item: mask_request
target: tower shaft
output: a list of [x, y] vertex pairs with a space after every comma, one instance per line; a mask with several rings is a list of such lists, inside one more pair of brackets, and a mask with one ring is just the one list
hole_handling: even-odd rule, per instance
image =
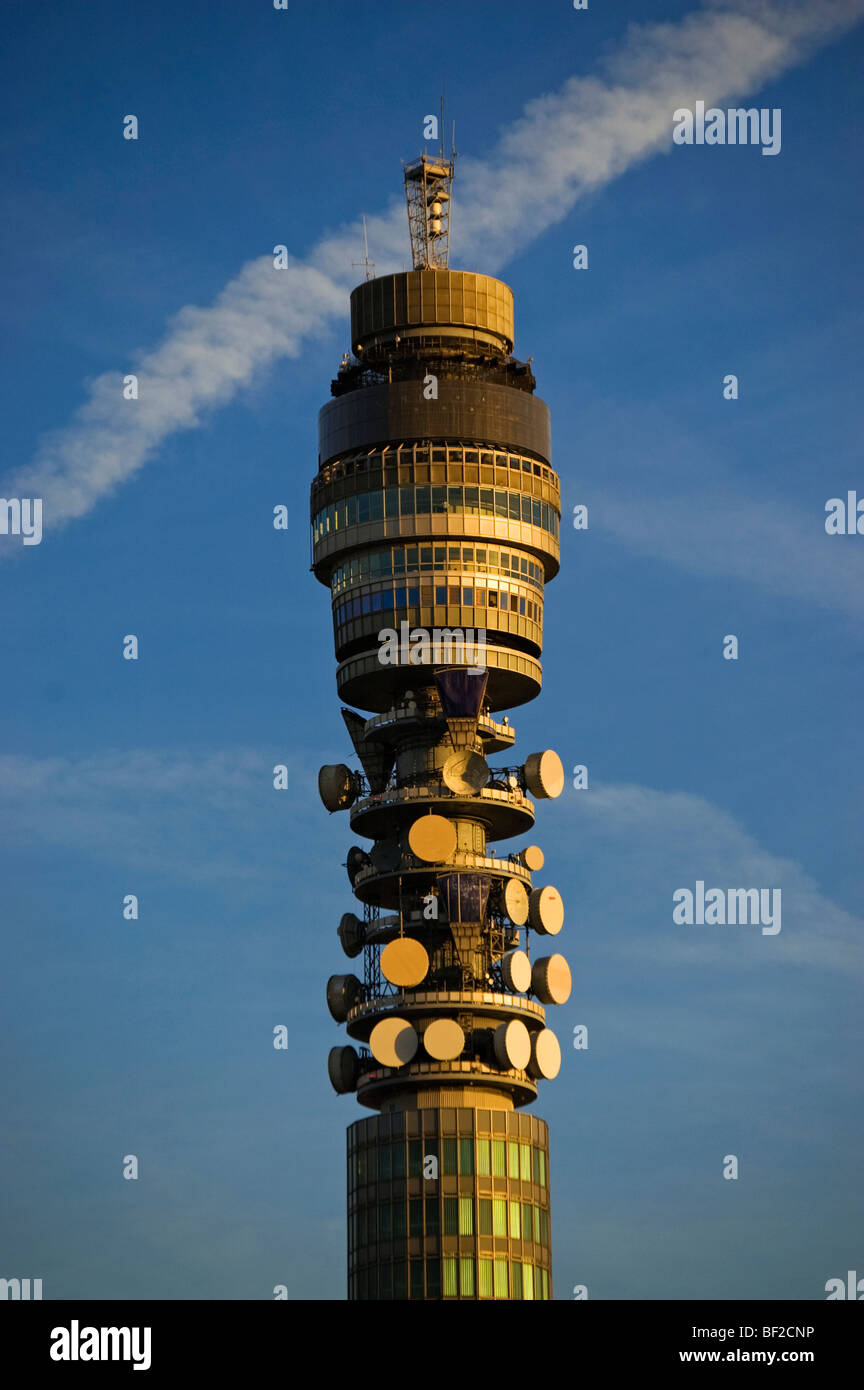
[[534, 826], [534, 798], [559, 795], [564, 773], [554, 752], [532, 754], [523, 765], [490, 765], [490, 756], [510, 751], [516, 735], [503, 712], [540, 693], [544, 591], [559, 560], [560, 484], [550, 465], [549, 420], [529, 367], [513, 358], [513, 295], [502, 282], [474, 273], [424, 268], [369, 280], [351, 293], [352, 358], [344, 361], [319, 420], [319, 469], [312, 486], [313, 571], [331, 591], [337, 675], [344, 720], [362, 771], [341, 763], [320, 769], [319, 790], [327, 809], [347, 811], [357, 844], [348, 852], [348, 876], [361, 910], [343, 915], [338, 934], [348, 957], [363, 957], [363, 974], [332, 976], [326, 991], [331, 1013], [357, 1045], [333, 1048], [328, 1065], [333, 1086], [375, 1112], [348, 1131], [349, 1295], [350, 1299], [551, 1299], [548, 1136], [546, 1124], [522, 1109], [536, 1098], [538, 1080], [557, 1074], [561, 1050], [546, 1023], [546, 1007], [569, 996], [569, 971], [563, 957], [530, 952], [529, 940], [558, 934], [564, 913], [557, 890], [532, 884], [544, 858], [538, 847], [499, 848]]

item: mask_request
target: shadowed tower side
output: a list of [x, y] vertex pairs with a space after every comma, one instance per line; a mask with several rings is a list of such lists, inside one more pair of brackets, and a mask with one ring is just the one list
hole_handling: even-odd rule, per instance
[[560, 484], [550, 465], [549, 416], [528, 365], [513, 358], [513, 296], [506, 284], [485, 275], [448, 269], [448, 240], [453, 161], [425, 155], [404, 170], [414, 270], [366, 280], [351, 293], [351, 345], [319, 417], [319, 469], [312, 485], [313, 572], [331, 591], [338, 687], [346, 728], [362, 770], [330, 764], [319, 771], [320, 796], [328, 810], [347, 812], [354, 838], [345, 866], [359, 909], [344, 915], [337, 931], [344, 951], [363, 971], [329, 978], [328, 1009], [354, 1042], [330, 1051], [330, 1082], [373, 1112], [348, 1130], [348, 1297], [355, 1300], [551, 1299], [548, 1133], [544, 1122], [524, 1110], [560, 1065], [560, 1050], [545, 1009], [570, 997], [570, 968], [546, 941], [563, 927], [563, 904], [554, 886], [533, 883], [544, 859], [539, 847], [501, 848], [530, 834], [536, 798], [559, 796], [565, 776], [554, 752], [533, 753], [519, 766], [506, 759], [516, 737], [504, 711], [532, 700], [540, 691], [544, 589], [559, 564]]

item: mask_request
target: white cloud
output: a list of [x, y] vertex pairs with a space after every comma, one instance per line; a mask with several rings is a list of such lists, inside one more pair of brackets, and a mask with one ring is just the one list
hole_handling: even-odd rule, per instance
[[[798, 864], [766, 849], [730, 814], [701, 796], [634, 785], [598, 785], [566, 797], [543, 822], [551, 869], [558, 860], [574, 877], [579, 902], [562, 879], [569, 911], [605, 950], [661, 964], [719, 964], [734, 969], [787, 963], [850, 972], [864, 968], [862, 921], [830, 900]], [[199, 754], [138, 750], [73, 758], [0, 757], [0, 804], [10, 844], [56, 844], [120, 864], [149, 865], [188, 875], [272, 879], [274, 848], [295, 833], [302, 837], [304, 865], [316, 851], [309, 837], [309, 807], [317, 805], [313, 749], [299, 763], [265, 750], [239, 749]], [[760, 887], [783, 889], [782, 930], [777, 936], [763, 936], [757, 926], [687, 927], [672, 922], [672, 893], [679, 887], [693, 887], [697, 879], [721, 888]], [[324, 810], [319, 811], [321, 871], [333, 878], [333, 844]], [[298, 796], [272, 790], [272, 765], [287, 761]]]
[[[573, 77], [557, 92], [532, 101], [485, 161], [465, 159], [460, 164], [453, 241], [458, 258], [492, 271], [561, 218], [583, 193], [597, 189], [660, 149], [671, 149], [671, 116], [675, 106], [742, 96], [807, 57], [813, 47], [834, 37], [864, 15], [864, 0], [823, 0], [813, 3], [732, 0], [697, 11], [678, 23], [633, 25], [621, 49], [605, 65], [602, 77]], [[47, 529], [88, 513], [96, 503], [134, 475], [172, 432], [196, 427], [206, 411], [228, 402], [262, 368], [283, 356], [296, 355], [305, 337], [321, 332], [345, 314], [345, 294], [361, 233], [355, 224], [323, 239], [307, 260], [277, 272], [269, 255], [247, 263], [210, 308], [184, 307], [172, 322], [161, 344], [130, 365], [142, 381], [139, 401], [123, 401], [120, 373], [102, 375], [69, 425], [45, 439], [34, 460], [4, 482], [6, 494], [43, 497]], [[403, 207], [395, 201], [383, 215], [369, 219], [369, 232], [379, 273], [400, 266], [407, 248]]]
[[[171, 751], [125, 750], [92, 756], [37, 759], [18, 755], [0, 756], [0, 805], [8, 843], [25, 848], [44, 843], [73, 850], [106, 866], [152, 868], [195, 880], [233, 879], [273, 883], [274, 877], [287, 872], [285, 845], [292, 835], [309, 832], [309, 801], [316, 796], [312, 756], [299, 762], [277, 751], [238, 749], [198, 755]], [[285, 763], [299, 795], [274, 790], [272, 768]], [[311, 859], [309, 843], [304, 844], [304, 865]], [[332, 852], [325, 871], [332, 875]]]

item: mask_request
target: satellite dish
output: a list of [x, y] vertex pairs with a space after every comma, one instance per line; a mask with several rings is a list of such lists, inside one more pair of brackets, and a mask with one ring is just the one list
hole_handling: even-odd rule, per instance
[[363, 988], [361, 982], [356, 976], [350, 974], [331, 976], [328, 980], [326, 990], [327, 1005], [332, 1017], [338, 1022], [345, 1022], [351, 1010], [359, 1000]]
[[529, 919], [531, 927], [540, 934], [557, 935], [562, 929], [564, 918], [564, 905], [559, 891], [551, 885], [543, 888], [537, 888], [532, 891], [529, 898]]
[[401, 860], [401, 850], [399, 845], [396, 841], [388, 840], [380, 840], [373, 845], [370, 856], [372, 864], [378, 873], [392, 873], [399, 867]]
[[522, 926], [527, 922], [529, 914], [529, 899], [527, 891], [521, 879], [512, 878], [507, 881], [504, 892], [504, 899], [505, 909], [510, 920], [517, 926]]
[[337, 931], [344, 953], [351, 958], [356, 957], [362, 951], [365, 937], [365, 926], [355, 914], [347, 913], [342, 916]]
[[502, 956], [500, 964], [503, 979], [508, 988], [517, 993], [525, 993], [532, 984], [532, 973], [530, 960], [526, 953], [519, 949], [514, 949]]
[[355, 776], [351, 769], [345, 764], [323, 765], [318, 772], [318, 785], [319, 795], [324, 805], [331, 813], [351, 806], [356, 799], [357, 787]]
[[462, 750], [452, 753], [445, 762], [442, 773], [443, 782], [454, 793], [464, 796], [476, 796], [488, 782], [490, 771], [485, 758], [475, 752]]
[[539, 798], [557, 798], [564, 789], [564, 770], [559, 755], [551, 750], [530, 754], [524, 765], [524, 772], [526, 785], [531, 794]]
[[359, 1067], [360, 1059], [353, 1047], [346, 1046], [331, 1048], [328, 1058], [328, 1071], [331, 1083], [338, 1094], [345, 1094], [355, 1090]]
[[380, 964], [381, 971], [389, 982], [397, 986], [412, 988], [422, 983], [429, 971], [429, 956], [423, 945], [413, 938], [402, 936], [392, 941], [381, 951]]
[[430, 863], [447, 862], [452, 859], [457, 847], [457, 833], [453, 823], [441, 816], [430, 814], [415, 821], [409, 831], [408, 838], [410, 849], [418, 859]]
[[519, 857], [523, 865], [531, 872], [536, 872], [542, 869], [545, 862], [545, 857], [542, 850], [539, 846], [531, 845], [525, 848], [521, 853]]
[[376, 1024], [370, 1035], [369, 1046], [376, 1060], [384, 1067], [399, 1068], [412, 1060], [416, 1053], [419, 1043], [419, 1038], [414, 1028], [404, 1019], [389, 1016]]
[[361, 870], [371, 864], [370, 856], [360, 847], [354, 846], [348, 851], [346, 865], [349, 879], [353, 887]]
[[507, 1023], [503, 1023], [496, 1028], [493, 1037], [494, 1050], [497, 1061], [502, 1068], [524, 1071], [531, 1057], [531, 1037], [523, 1021], [514, 1019]]
[[527, 1068], [530, 1075], [536, 1079], [554, 1079], [558, 1074], [561, 1064], [561, 1049], [556, 1035], [549, 1028], [543, 1028], [531, 1037], [531, 1053]]
[[465, 1046], [465, 1034], [461, 1026], [453, 1019], [440, 1018], [428, 1024], [423, 1035], [423, 1045], [428, 1055], [439, 1062], [453, 1060], [460, 1056]]
[[560, 1005], [566, 1003], [570, 996], [572, 987], [572, 979], [569, 966], [565, 958], [559, 954], [536, 959], [532, 968], [531, 987], [536, 997], [544, 1004]]

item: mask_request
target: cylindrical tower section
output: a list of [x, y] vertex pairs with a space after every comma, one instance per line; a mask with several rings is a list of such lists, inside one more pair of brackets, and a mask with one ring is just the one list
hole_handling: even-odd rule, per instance
[[350, 1300], [542, 1300], [551, 1298], [548, 1131], [544, 1120], [480, 1102], [476, 1108], [464, 1106], [458, 1094], [430, 1097], [436, 1104], [378, 1115], [353, 1123], [347, 1132]]
[[544, 593], [559, 564], [560, 484], [550, 462], [549, 410], [535, 395], [531, 366], [514, 358], [513, 295], [504, 283], [482, 274], [421, 268], [364, 282], [351, 295], [351, 344], [319, 419], [319, 460], [311, 494], [312, 568], [330, 592], [339, 695], [352, 706], [341, 711], [359, 764], [322, 767], [318, 787], [328, 810], [347, 812], [353, 839], [345, 867], [357, 904], [339, 923], [339, 940], [356, 973], [331, 976], [326, 1003], [348, 1038], [329, 1055], [331, 1084], [377, 1114], [351, 1125], [348, 1136], [349, 1299], [551, 1299], [548, 1136], [545, 1122], [520, 1111], [559, 1070], [561, 1050], [545, 1015], [570, 995], [569, 968], [544, 938], [560, 932], [564, 907], [553, 885], [533, 882], [544, 861], [539, 847], [502, 848], [502, 843], [531, 833], [537, 799], [558, 796], [564, 785], [560, 759], [548, 749], [517, 764], [505, 759], [516, 737], [504, 711], [540, 693]]

